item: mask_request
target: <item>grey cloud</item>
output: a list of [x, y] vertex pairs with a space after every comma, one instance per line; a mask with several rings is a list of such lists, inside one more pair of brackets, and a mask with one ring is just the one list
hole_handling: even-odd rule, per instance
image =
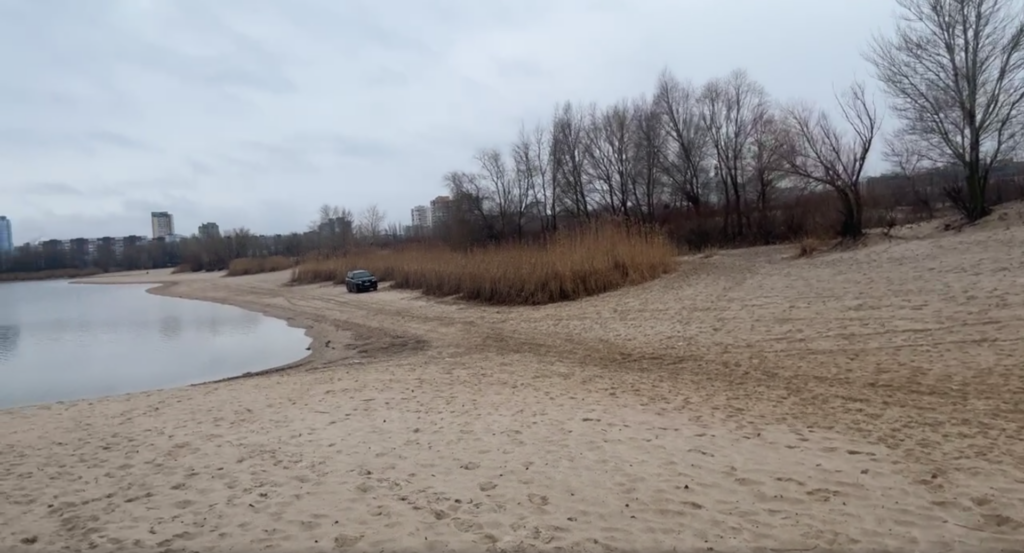
[[402, 154], [404, 149], [369, 137], [348, 136], [340, 133], [320, 132], [304, 132], [292, 135], [285, 139], [289, 148], [343, 158], [378, 159]]
[[82, 190], [74, 186], [61, 182], [42, 182], [38, 183], [26, 184], [17, 188], [19, 192], [27, 195], [48, 197], [55, 196], [80, 196], [84, 195]]
[[101, 145], [110, 146], [128, 150], [149, 151], [155, 151], [154, 147], [138, 139], [133, 138], [123, 134], [107, 130], [99, 130], [87, 134], [86, 139]]
[[25, 128], [0, 128], [0, 157], [6, 152], [11, 157], [27, 153], [53, 153], [57, 151], [67, 151], [87, 155], [95, 155], [106, 149], [113, 149], [151, 152], [157, 149], [141, 140], [119, 133], [107, 130], [97, 130], [80, 133], [46, 132], [40, 130]]
[[[296, 89], [286, 74], [282, 61], [259, 41], [234, 28], [229, 17], [218, 14], [209, 3], [179, 2], [155, 2], [160, 9], [147, 11], [135, 9], [130, 2], [77, 2], [40, 0], [35, 2], [24, 2], [0, 12], [0, 30], [7, 38], [0, 38], [0, 43], [32, 44], [33, 48], [27, 51], [10, 48], [0, 59], [7, 63], [24, 65], [53, 76], [54, 85], [58, 79], [109, 93], [112, 85], [122, 79], [126, 69], [161, 74], [181, 83], [217, 87], [238, 88], [274, 94], [289, 93]], [[138, 17], [165, 32], [149, 33], [133, 20]], [[182, 42], [187, 42], [189, 48], [181, 49]]]
[[250, 140], [237, 145], [229, 152], [218, 154], [212, 162], [217, 165], [240, 176], [270, 175], [284, 173], [304, 174], [315, 173], [319, 171], [317, 164], [308, 157], [302, 150], [284, 145]]

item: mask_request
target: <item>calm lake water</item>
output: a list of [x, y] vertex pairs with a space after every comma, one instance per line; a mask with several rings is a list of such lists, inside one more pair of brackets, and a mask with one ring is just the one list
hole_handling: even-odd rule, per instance
[[288, 327], [284, 321], [225, 305], [156, 296], [144, 291], [153, 285], [82, 285], [59, 281], [0, 284], [0, 408], [103, 396], [193, 384], [274, 367], [302, 359], [310, 342], [301, 329]]

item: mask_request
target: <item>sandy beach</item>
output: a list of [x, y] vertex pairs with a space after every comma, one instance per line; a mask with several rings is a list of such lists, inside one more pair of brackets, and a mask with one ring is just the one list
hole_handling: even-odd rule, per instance
[[1024, 551], [1024, 227], [1015, 212], [961, 232], [912, 234], [859, 249], [793, 259], [794, 245], [682, 257], [679, 272], [652, 283], [582, 301], [537, 308], [483, 307], [391, 290], [353, 296], [333, 286], [283, 287], [287, 273], [230, 278], [213, 275], [127, 274], [89, 280], [98, 283], [162, 282], [153, 293], [232, 304], [291, 321], [315, 339], [310, 357], [285, 371], [193, 387], [0, 411], [0, 545], [4, 550], [187, 551], [683, 551], [803, 551], [816, 550], [963, 551]]

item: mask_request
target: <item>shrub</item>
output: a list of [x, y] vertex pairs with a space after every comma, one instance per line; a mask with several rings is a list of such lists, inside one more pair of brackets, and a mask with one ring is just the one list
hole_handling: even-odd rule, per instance
[[796, 255], [799, 258], [811, 256], [826, 248], [826, 243], [823, 241], [818, 239], [808, 238], [800, 242]]
[[348, 270], [360, 269], [370, 270], [382, 281], [391, 281], [393, 287], [418, 290], [427, 295], [440, 297], [455, 296], [467, 300], [500, 305], [537, 305], [577, 299], [652, 280], [674, 269], [677, 250], [662, 234], [648, 229], [632, 230], [613, 222], [563, 232], [539, 244], [506, 244], [459, 252], [439, 247], [423, 246], [391, 251], [366, 251], [338, 258], [309, 261], [301, 264], [293, 271], [292, 282], [299, 284], [322, 282], [342, 283]]
[[241, 258], [230, 261], [226, 276], [238, 276], [281, 271], [291, 269], [295, 266], [295, 262], [290, 258], [282, 256], [272, 256], [268, 257]]

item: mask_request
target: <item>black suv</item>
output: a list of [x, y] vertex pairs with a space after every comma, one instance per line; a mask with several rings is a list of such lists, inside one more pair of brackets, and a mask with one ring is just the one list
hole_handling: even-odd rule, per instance
[[347, 292], [377, 291], [378, 287], [378, 280], [373, 274], [365, 270], [355, 270], [347, 273], [345, 281]]

